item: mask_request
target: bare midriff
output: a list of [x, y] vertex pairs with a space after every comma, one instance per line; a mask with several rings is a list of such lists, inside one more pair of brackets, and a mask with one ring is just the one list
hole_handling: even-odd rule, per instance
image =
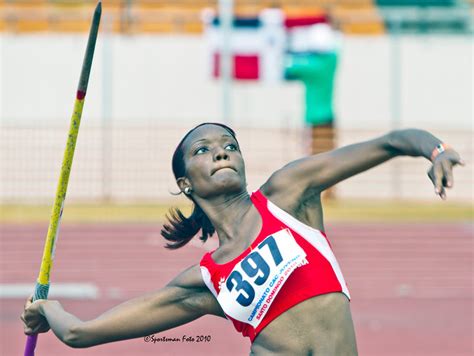
[[279, 316], [263, 329], [253, 342], [250, 355], [301, 355], [350, 356], [357, 355], [356, 341], [349, 301], [343, 293], [330, 293], [311, 298], [296, 305]]

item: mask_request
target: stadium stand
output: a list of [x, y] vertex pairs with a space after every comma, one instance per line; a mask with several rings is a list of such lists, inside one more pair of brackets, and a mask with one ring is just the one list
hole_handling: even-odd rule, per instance
[[421, 6], [425, 7], [430, 6], [437, 6], [450, 7], [458, 5], [458, 0], [376, 0], [377, 5], [382, 6]]
[[[428, 31], [455, 32], [459, 33], [472, 32], [472, 1], [458, 0], [267, 0], [263, 1], [249, 0], [238, 0], [233, 3], [236, 16], [256, 16], [263, 8], [274, 7], [282, 8], [288, 16], [314, 15], [319, 13], [327, 13], [336, 25], [346, 34], [377, 35], [387, 31], [423, 32]], [[109, 31], [125, 33], [200, 33], [203, 28], [201, 16], [203, 8], [218, 8], [218, 0], [182, 0], [178, 1], [166, 0], [103, 0], [104, 14]], [[19, 32], [84, 32], [88, 30], [89, 17], [96, 0], [0, 0], [0, 31]]]
[[[198, 33], [202, 31], [201, 13], [204, 8], [217, 8], [217, 0], [199, 0], [195, 1], [187, 0], [176, 1], [166, 0], [103, 0], [104, 13], [112, 31], [130, 33], [165, 33], [169, 32]], [[0, 0], [0, 27], [1, 31], [20, 32], [82, 32], [87, 31], [90, 13], [95, 1], [59, 0]], [[256, 16], [263, 8], [274, 7], [281, 7], [288, 16], [307, 15], [324, 12], [329, 14], [345, 33], [377, 34], [384, 31], [383, 21], [373, 0], [287, 0], [269, 1], [241, 0], [234, 3], [235, 12], [237, 16]]]
[[385, 26], [388, 31], [425, 33], [429, 32], [472, 33], [472, 1], [469, 3], [462, 0], [376, 0], [376, 3], [379, 7], [384, 20]]

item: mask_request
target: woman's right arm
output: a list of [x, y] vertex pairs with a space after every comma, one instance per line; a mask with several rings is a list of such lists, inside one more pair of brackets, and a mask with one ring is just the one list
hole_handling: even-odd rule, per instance
[[21, 318], [25, 323], [25, 333], [29, 334], [48, 330], [43, 323], [42, 327], [37, 319], [44, 318], [58, 338], [69, 346], [81, 348], [116, 341], [146, 336], [179, 326], [194, 320], [206, 314], [211, 314], [223, 316], [223, 312], [214, 297], [203, 283], [200, 272], [199, 266], [193, 266], [179, 275], [162, 289], [128, 301], [106, 312], [97, 318], [89, 321], [82, 321], [64, 310], [57, 301], [41, 300], [27, 306]]

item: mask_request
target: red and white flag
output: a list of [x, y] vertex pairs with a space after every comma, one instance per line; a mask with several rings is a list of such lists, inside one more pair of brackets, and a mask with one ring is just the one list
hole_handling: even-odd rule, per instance
[[[311, 16], [285, 17], [283, 10], [273, 8], [263, 10], [258, 17], [234, 17], [232, 25], [229, 47], [232, 59], [232, 77], [237, 80], [260, 80], [266, 82], [277, 82], [283, 80], [284, 76], [285, 53], [331, 52], [336, 50], [338, 41], [324, 14]], [[220, 67], [223, 36], [220, 21], [213, 10], [208, 10], [203, 13], [203, 20], [205, 24], [204, 34], [207, 38], [210, 74], [215, 78], [220, 77]]]
[[[277, 81], [282, 79], [283, 56], [285, 45], [285, 33], [283, 25], [284, 17], [280, 9], [267, 9], [262, 12], [259, 17], [249, 18], [234, 18], [233, 21], [229, 47], [232, 58], [233, 68], [233, 78], [240, 80], [254, 80]], [[203, 17], [205, 24], [205, 34], [209, 48], [212, 75], [216, 78], [220, 76], [220, 63], [222, 44], [222, 33], [219, 18], [213, 13], [206, 13]]]

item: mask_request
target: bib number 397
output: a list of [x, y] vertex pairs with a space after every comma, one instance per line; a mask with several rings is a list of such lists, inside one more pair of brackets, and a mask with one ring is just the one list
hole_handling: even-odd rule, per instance
[[[255, 278], [251, 281], [256, 285], [259, 286], [263, 284], [267, 281], [270, 274], [270, 267], [260, 253], [260, 251], [252, 251], [247, 257], [242, 260], [241, 265], [242, 270], [248, 278]], [[235, 288], [237, 291], [241, 292], [236, 299], [239, 304], [243, 306], [247, 306], [251, 304], [255, 297], [255, 292], [252, 284], [245, 280], [241, 273], [235, 269], [227, 278], [226, 285], [229, 292]], [[273, 236], [268, 236], [263, 242], [258, 245], [258, 249], [261, 250], [267, 246], [271, 254], [273, 261], [269, 261], [276, 267], [282, 262], [282, 257], [277, 245]]]
[[293, 271], [301, 265], [305, 264], [306, 258], [306, 253], [297, 243], [289, 230], [284, 229], [267, 237], [251, 252], [236, 265], [223, 284], [217, 298], [225, 313], [235, 319], [248, 323], [256, 327], [261, 321], [280, 290]]

